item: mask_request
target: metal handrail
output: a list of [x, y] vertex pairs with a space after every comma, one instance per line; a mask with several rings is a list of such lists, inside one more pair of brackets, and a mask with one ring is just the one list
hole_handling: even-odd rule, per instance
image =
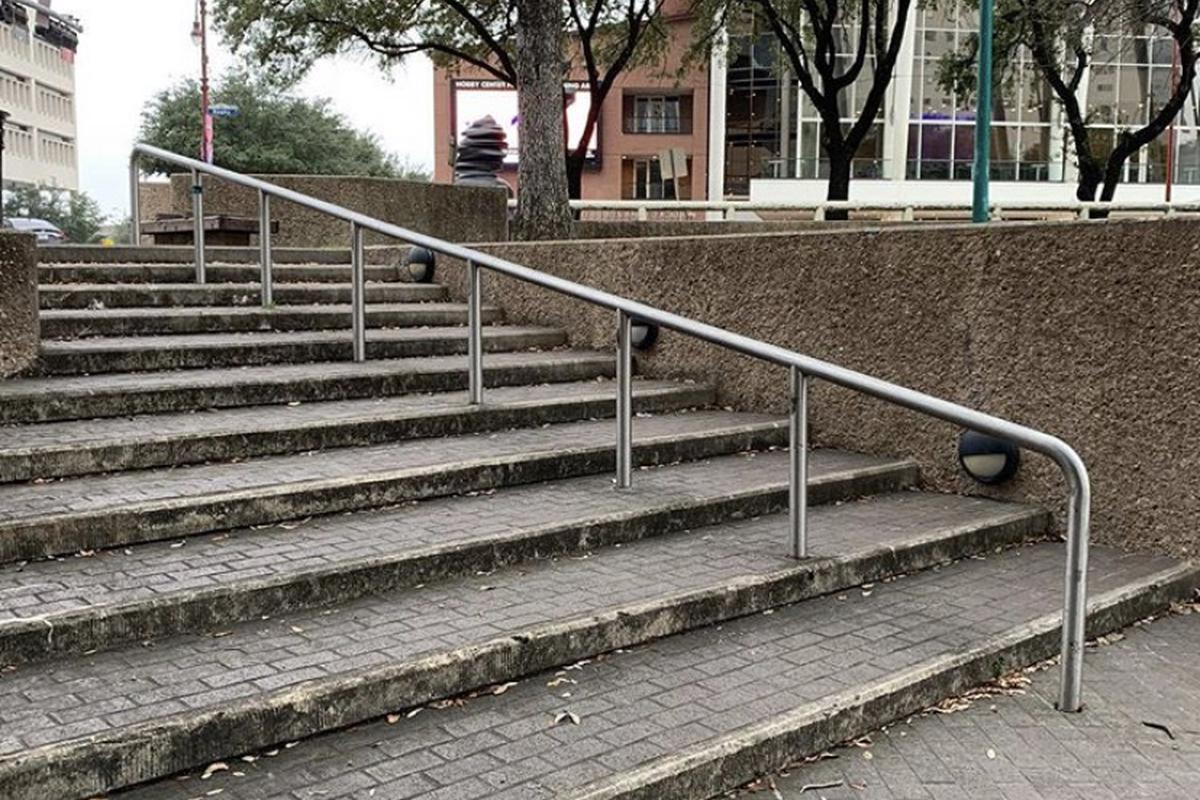
[[[617, 312], [617, 486], [629, 487], [632, 477], [632, 320], [637, 319], [788, 368], [790, 389], [789, 526], [794, 557], [807, 556], [808, 384], [814, 377], [959, 426], [1007, 439], [1052, 459], [1064, 474], [1069, 494], [1067, 522], [1067, 560], [1062, 633], [1062, 677], [1059, 707], [1065, 711], [1080, 710], [1086, 612], [1086, 579], [1090, 515], [1090, 485], [1086, 466], [1074, 449], [1055, 436], [911, 389], [764, 342], [536, 270], [472, 248], [415, 232], [292, 190], [144, 144], [136, 144], [131, 157], [131, 175], [134, 242], [138, 241], [137, 167], [140, 155], [163, 160], [191, 170], [198, 186], [202, 173], [258, 190], [265, 222], [269, 222], [269, 197], [276, 197], [345, 220], [351, 225], [354, 346], [355, 361], [365, 359], [365, 295], [363, 231], [368, 230], [466, 262], [468, 294], [468, 363], [470, 403], [483, 402], [482, 268]], [[268, 247], [264, 247], [262, 268], [266, 287], [271, 269]], [[203, 227], [197, 222], [197, 258], [203, 260]]]

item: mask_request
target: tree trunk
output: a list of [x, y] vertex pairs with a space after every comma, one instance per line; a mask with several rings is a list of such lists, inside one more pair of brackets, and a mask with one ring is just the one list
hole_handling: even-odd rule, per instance
[[586, 157], [586, 151], [578, 152], [574, 151], [569, 153], [566, 158], [566, 166], [568, 193], [570, 199], [582, 199], [582, 178]]
[[519, 239], [545, 239], [570, 238], [572, 229], [565, 162], [563, 98], [564, 55], [562, 51], [563, 11], [562, 4], [551, 0], [517, 0], [516, 63], [519, 123], [519, 150], [517, 211], [513, 234]]
[[[848, 201], [851, 176], [852, 159], [843, 147], [833, 148], [827, 146], [827, 153], [829, 157], [829, 175], [827, 193], [827, 200]], [[849, 218], [848, 210], [843, 209], [828, 209], [825, 215], [826, 220], [844, 220]]]

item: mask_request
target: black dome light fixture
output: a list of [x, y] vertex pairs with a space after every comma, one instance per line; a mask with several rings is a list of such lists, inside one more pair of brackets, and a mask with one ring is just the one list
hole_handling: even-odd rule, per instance
[[635, 349], [643, 351], [649, 349], [657, 342], [659, 334], [659, 326], [645, 320], [635, 317], [631, 321], [631, 344]]
[[406, 256], [404, 264], [408, 271], [411, 281], [419, 283], [429, 283], [433, 281], [436, 265], [436, 253], [424, 247], [412, 246]]
[[968, 429], [960, 435], [958, 446], [959, 461], [964, 471], [975, 480], [983, 484], [994, 485], [1002, 483], [1012, 478], [1018, 470], [1020, 463], [1019, 448], [1011, 441]]

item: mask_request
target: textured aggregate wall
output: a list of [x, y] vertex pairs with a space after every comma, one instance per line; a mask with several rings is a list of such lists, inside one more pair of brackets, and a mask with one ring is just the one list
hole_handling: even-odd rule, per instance
[[[546, 271], [781, 345], [1053, 433], [1078, 448], [1092, 472], [1095, 541], [1192, 556], [1200, 541], [1200, 294], [1200, 224], [1176, 220], [1001, 224], [985, 226], [919, 224], [877, 230], [486, 245], [482, 248]], [[989, 491], [958, 474], [954, 427], [818, 382], [810, 400], [815, 443], [918, 457], [926, 484], [936, 489], [1030, 499], [1060, 510], [1064, 486], [1049, 460], [1028, 453], [1018, 481]], [[724, 402], [744, 409], [786, 409], [785, 371], [667, 332], [653, 352], [638, 357], [642, 374], [696, 378], [716, 383]], [[486, 277], [486, 298], [503, 306], [510, 322], [564, 324], [576, 346], [613, 347], [614, 315], [502, 277]], [[462, 277], [447, 263], [439, 273], [461, 297]]]
[[35, 238], [32, 234], [0, 233], [0, 378], [15, 374], [29, 366], [38, 355], [39, 329], [37, 283], [37, 256]]
[[[504, 241], [507, 237], [507, 198], [505, 190], [366, 177], [262, 175], [257, 177], [285, 187], [415, 231], [454, 241]], [[349, 223], [295, 204], [272, 199], [272, 218], [280, 224], [272, 244], [281, 247], [344, 247], [349, 243]], [[258, 219], [258, 196], [256, 191], [218, 180], [205, 179], [204, 216], [223, 214]], [[190, 175], [174, 175], [171, 179], [173, 212], [191, 216]], [[368, 233], [367, 244], [392, 244], [391, 240]]]

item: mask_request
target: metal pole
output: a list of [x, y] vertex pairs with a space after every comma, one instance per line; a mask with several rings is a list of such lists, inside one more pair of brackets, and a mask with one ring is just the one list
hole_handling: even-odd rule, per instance
[[468, 300], [468, 366], [469, 402], [473, 405], [482, 404], [483, 400], [482, 283], [482, 270], [474, 261], [467, 261]]
[[352, 270], [351, 293], [352, 328], [353, 338], [353, 360], [358, 363], [366, 360], [365, 279], [364, 261], [365, 257], [363, 228], [357, 223], [351, 223], [351, 266]]
[[194, 254], [196, 283], [201, 284], [206, 283], [205, 272], [205, 252], [204, 241], [205, 237], [204, 224], [203, 191], [203, 175], [196, 170], [192, 170], [193, 185], [192, 189], [194, 230]]
[[210, 92], [208, 70], [207, 32], [207, 0], [199, 0], [199, 17], [201, 60], [201, 91], [202, 135], [201, 160], [210, 164], [214, 162], [213, 151], [213, 120], [210, 113]]
[[273, 285], [272, 272], [270, 196], [266, 191], [259, 189], [259, 233], [261, 280], [261, 300], [264, 307], [273, 306]]
[[140, 177], [139, 156], [134, 152], [130, 158], [129, 173], [131, 228], [131, 244], [135, 246], [140, 245], [141, 232], [140, 227]]
[[992, 52], [993, 0], [984, 0], [980, 4], [980, 22], [978, 40], [977, 104], [975, 125], [972, 220], [976, 223], [988, 222], [990, 134], [992, 110]]
[[632, 483], [632, 317], [623, 311], [617, 310], [617, 387], [616, 406], [617, 428], [616, 461], [616, 484], [618, 488], [629, 488]]
[[1090, 485], [1083, 463], [1077, 458], [1076, 468], [1067, 471], [1071, 485], [1067, 527], [1067, 569], [1062, 631], [1062, 670], [1059, 709], [1065, 712], [1076, 712], [1082, 710], [1082, 683], [1086, 614], [1088, 544], [1090, 520]]
[[806, 558], [808, 554], [807, 515], [808, 449], [807, 405], [807, 377], [794, 365], [790, 370], [790, 404], [791, 408], [789, 446], [789, 528], [791, 533], [793, 557], [797, 559]]

